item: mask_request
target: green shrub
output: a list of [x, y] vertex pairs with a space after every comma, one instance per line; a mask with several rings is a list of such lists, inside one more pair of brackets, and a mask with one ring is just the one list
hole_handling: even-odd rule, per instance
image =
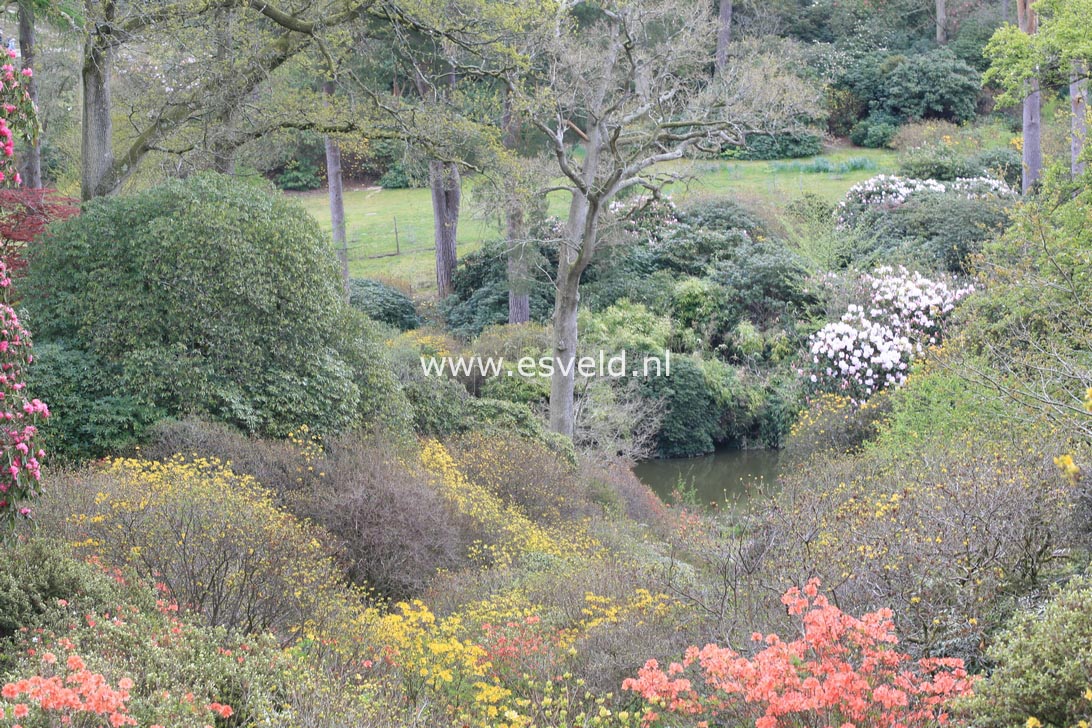
[[975, 728], [1007, 728], [1032, 724], [1028, 718], [1034, 718], [1049, 728], [1065, 728], [1078, 725], [1092, 716], [1092, 702], [1085, 694], [1092, 686], [1092, 579], [1076, 577], [1064, 586], [1055, 590], [1044, 606], [1019, 613], [988, 649], [987, 656], [994, 666], [990, 675], [976, 684], [974, 697], [964, 702], [959, 710]]
[[[344, 304], [334, 261], [326, 239], [306, 212], [283, 196], [218, 175], [202, 174], [132, 195], [99, 199], [88, 204], [81, 216], [54, 227], [35, 247], [24, 286], [24, 303], [41, 342], [58, 342], [71, 354], [57, 359], [55, 386], [64, 392], [94, 398], [96, 392], [129, 398], [141, 408], [172, 414], [203, 413], [253, 432], [283, 435], [302, 422], [328, 433], [362, 423], [377, 424], [399, 419], [399, 398], [370, 324]], [[54, 424], [74, 444], [84, 424], [60, 410]], [[99, 379], [88, 396], [80, 390], [89, 372], [73, 364], [80, 355], [97, 368], [90, 375]], [[114, 409], [118, 402], [83, 405], [83, 411]], [[101, 435], [104, 446], [115, 438]]]
[[899, 157], [899, 175], [919, 179], [932, 179], [942, 181], [951, 181], [961, 178], [979, 177], [985, 174], [986, 168], [978, 165], [975, 160], [964, 157], [951, 147], [943, 144], [925, 146], [912, 149]]
[[37, 344], [31, 388], [35, 396], [48, 400], [53, 414], [40, 428], [51, 457], [63, 462], [83, 461], [98, 457], [105, 453], [126, 451], [143, 440], [149, 427], [169, 413], [148, 400], [124, 392], [112, 384], [120, 377], [120, 367], [109, 365], [94, 355], [67, 348], [63, 341]]
[[1020, 187], [1022, 172], [1022, 156], [1017, 150], [1010, 148], [994, 148], [981, 151], [970, 158], [970, 163], [976, 167], [982, 169], [988, 174], [1003, 180], [1012, 187], [1016, 188]]
[[806, 133], [804, 134], [747, 134], [745, 145], [741, 148], [733, 148], [721, 153], [726, 157], [745, 160], [770, 160], [809, 157], [822, 153], [822, 141], [820, 135]]
[[399, 290], [379, 281], [368, 279], [350, 279], [349, 304], [374, 320], [384, 323], [402, 331], [418, 327], [421, 322], [411, 299]]
[[654, 399], [663, 399], [665, 410], [657, 440], [657, 454], [661, 457], [689, 457], [711, 453], [722, 436], [721, 414], [717, 404], [715, 394], [698, 359], [685, 356], [672, 356], [670, 376], [652, 376], [642, 383], [643, 396]]
[[320, 170], [315, 166], [309, 163], [292, 160], [276, 178], [275, 182], [280, 189], [290, 191], [307, 191], [317, 189], [325, 185]]
[[[453, 294], [441, 302], [441, 310], [449, 330], [461, 338], [472, 339], [489, 326], [508, 323], [509, 286], [507, 276], [507, 249], [504, 241], [488, 241], [478, 250], [466, 256], [460, 261], [453, 278]], [[528, 285], [531, 319], [540, 322], [548, 318], [553, 308], [553, 288], [543, 269], [546, 254], [541, 244], [529, 244], [527, 255], [534, 275]]]
[[776, 322], [786, 323], [801, 315], [815, 303], [815, 298], [805, 284], [806, 271], [800, 258], [779, 241], [750, 242], [735, 249], [730, 257], [716, 263], [713, 279], [732, 293], [732, 301], [750, 321], [765, 329]]
[[877, 240], [883, 242], [889, 251], [902, 259], [913, 258], [934, 268], [954, 273], [966, 273], [971, 257], [981, 251], [984, 243], [1002, 232], [1009, 223], [1009, 201], [1001, 198], [970, 198], [957, 192], [922, 192], [912, 196], [905, 204], [893, 210], [884, 211], [872, 219], [870, 230]]
[[889, 116], [881, 114], [874, 114], [852, 126], [849, 136], [852, 143], [858, 146], [869, 148], [886, 148], [890, 146], [898, 130], [898, 125]]
[[676, 283], [672, 292], [671, 309], [672, 316], [679, 324], [692, 330], [700, 337], [705, 350], [714, 351], [721, 347], [739, 321], [741, 313], [737, 305], [733, 305], [733, 293], [711, 280], [690, 277]]

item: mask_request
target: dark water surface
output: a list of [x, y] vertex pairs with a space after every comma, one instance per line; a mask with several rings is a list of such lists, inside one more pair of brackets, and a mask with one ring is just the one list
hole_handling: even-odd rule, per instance
[[713, 504], [717, 507], [743, 505], [753, 495], [760, 484], [768, 488], [776, 483], [780, 465], [780, 453], [773, 450], [746, 450], [726, 449], [704, 457], [645, 461], [633, 468], [636, 476], [666, 501], [670, 500], [675, 489], [681, 485], [701, 504], [708, 506]]

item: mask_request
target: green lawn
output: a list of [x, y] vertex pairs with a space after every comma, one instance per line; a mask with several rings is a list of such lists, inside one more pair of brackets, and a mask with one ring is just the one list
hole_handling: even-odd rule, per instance
[[[346, 218], [350, 252], [350, 270], [353, 277], [377, 277], [402, 281], [423, 294], [434, 289], [433, 226], [430, 194], [427, 189], [386, 190], [371, 188], [348, 191], [345, 195]], [[879, 173], [892, 171], [895, 166], [894, 152], [879, 150], [852, 149], [835, 151], [822, 156], [836, 164], [855, 157], [868, 158], [876, 168], [843, 173], [806, 173], [785, 169], [788, 165], [761, 161], [726, 162], [702, 161], [675, 166], [676, 171], [692, 176], [686, 182], [673, 185], [671, 191], [677, 201], [691, 196], [734, 195], [777, 207], [805, 193], [813, 193], [830, 200], [839, 199], [851, 185]], [[484, 241], [499, 234], [498, 222], [476, 218], [468, 211], [459, 222], [458, 239], [460, 256], [478, 249]], [[326, 231], [331, 229], [325, 190], [294, 195]], [[567, 204], [565, 193], [555, 193], [550, 200], [550, 214], [564, 215]], [[469, 209], [468, 194], [464, 194], [464, 206]], [[396, 227], [398, 252], [396, 256]]]

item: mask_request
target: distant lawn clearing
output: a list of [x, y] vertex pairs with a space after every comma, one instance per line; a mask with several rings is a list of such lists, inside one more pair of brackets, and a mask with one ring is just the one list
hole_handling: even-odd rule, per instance
[[[395, 189], [365, 188], [345, 192], [346, 221], [350, 252], [350, 273], [355, 277], [374, 277], [396, 280], [409, 285], [420, 295], [435, 291], [431, 197], [428, 189]], [[687, 170], [693, 179], [672, 186], [671, 192], [676, 201], [706, 195], [734, 195], [776, 208], [806, 193], [814, 194], [831, 201], [838, 200], [854, 183], [895, 169], [895, 152], [852, 148], [834, 151], [811, 159], [827, 159], [835, 166], [854, 158], [865, 158], [874, 163], [876, 168], [843, 172], [803, 172], [784, 162], [750, 161], [699, 161], [674, 166], [681, 171]], [[464, 187], [464, 210], [457, 235], [460, 256], [477, 250], [483, 242], [500, 234], [499, 222], [474, 217], [469, 191], [473, 183], [471, 179]], [[327, 232], [331, 229], [326, 190], [294, 195]], [[564, 216], [568, 202], [564, 193], [555, 193], [550, 200], [550, 214]], [[798, 160], [805, 166], [809, 160]]]

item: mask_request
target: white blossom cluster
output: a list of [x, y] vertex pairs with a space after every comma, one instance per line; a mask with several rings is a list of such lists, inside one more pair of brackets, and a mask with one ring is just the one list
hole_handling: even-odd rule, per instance
[[944, 281], [930, 279], [902, 268], [881, 267], [863, 277], [869, 300], [863, 305], [851, 304], [840, 321], [828, 324], [810, 338], [808, 353], [810, 360], [798, 370], [805, 378], [806, 390], [840, 393], [860, 402], [882, 389], [901, 385], [907, 377], [911, 360], [927, 345], [939, 343], [944, 319], [958, 301], [973, 292], [973, 286], [954, 288]]
[[1003, 181], [987, 177], [961, 178], [951, 182], [943, 182], [931, 179], [924, 180], [881, 174], [852, 186], [839, 204], [837, 212], [839, 225], [843, 226], [851, 222], [865, 208], [894, 209], [906, 203], [913, 195], [924, 192], [961, 194], [969, 199], [982, 199], [992, 197], [1016, 197], [1016, 192]]

